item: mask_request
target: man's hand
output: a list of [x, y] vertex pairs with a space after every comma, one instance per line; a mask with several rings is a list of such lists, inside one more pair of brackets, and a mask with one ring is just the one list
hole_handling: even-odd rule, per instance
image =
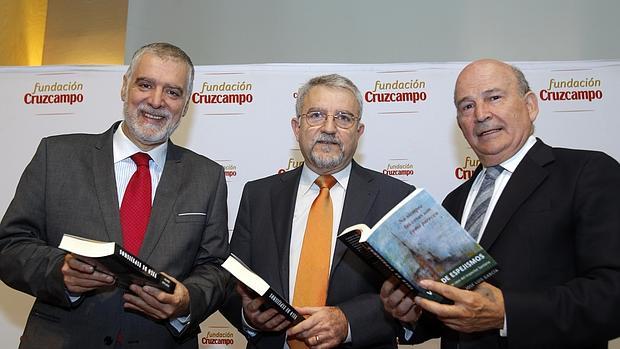
[[64, 256], [64, 262], [61, 268], [64, 283], [67, 290], [72, 293], [78, 294], [90, 291], [100, 287], [113, 285], [115, 280], [113, 276], [96, 270], [93, 266], [78, 259], [72, 254], [69, 253]]
[[183, 284], [167, 274], [164, 274], [169, 278], [175, 282], [176, 286], [173, 294], [167, 293], [154, 287], [148, 286], [139, 286], [135, 284], [130, 285], [130, 289], [133, 293], [126, 293], [122, 296], [125, 302], [123, 305], [125, 308], [141, 312], [155, 319], [161, 320], [168, 319], [174, 319], [178, 317], [189, 315], [189, 308], [190, 300], [187, 288]]
[[262, 307], [265, 303], [265, 299], [258, 296], [240, 283], [237, 283], [236, 289], [241, 297], [244, 317], [249, 326], [261, 331], [281, 331], [288, 327], [291, 322], [287, 320], [285, 316], [281, 314], [274, 308], [263, 309]]
[[302, 341], [306, 343], [309, 347], [321, 349], [336, 347], [345, 341], [348, 335], [348, 321], [344, 313], [338, 307], [302, 307], [296, 308], [300, 314], [307, 317], [306, 319], [295, 326], [291, 327], [287, 332], [288, 338]]
[[408, 323], [413, 325], [420, 317], [422, 310], [414, 301], [413, 297], [410, 293], [408, 288], [400, 283], [396, 278], [392, 277], [385, 281], [381, 289], [380, 298], [384, 306], [385, 311], [402, 322]]
[[428, 280], [424, 280], [420, 282], [421, 286], [431, 291], [436, 292], [453, 301], [453, 305], [442, 304], [417, 296], [414, 301], [425, 310], [434, 314], [448, 327], [457, 331], [467, 333], [483, 331], [491, 329], [503, 329], [505, 312], [503, 295], [501, 290], [485, 282], [481, 283], [477, 287], [470, 291], [464, 290], [439, 282]]

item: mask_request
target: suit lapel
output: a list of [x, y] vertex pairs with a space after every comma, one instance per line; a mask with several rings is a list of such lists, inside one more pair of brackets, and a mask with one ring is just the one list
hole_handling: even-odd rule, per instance
[[449, 201], [446, 197], [442, 204], [446, 209], [459, 223], [462, 221], [462, 217], [467, 198], [472, 186], [475, 179], [478, 175], [482, 169], [482, 166], [478, 166], [475, 170], [470, 179], [466, 182], [460, 186], [452, 193], [448, 196], [452, 196]]
[[285, 298], [289, 299], [289, 268], [290, 242], [292, 226], [296, 197], [302, 170], [301, 166], [296, 169], [286, 173], [280, 176], [281, 185], [275, 187], [271, 197], [271, 210], [275, 241], [276, 241], [276, 253], [279, 253], [278, 259], [280, 263], [279, 267], [282, 290]]
[[147, 260], [155, 248], [162, 234], [169, 219], [174, 219], [174, 212], [173, 208], [176, 202], [181, 183], [182, 173], [184, 170], [181, 153], [176, 145], [169, 141], [165, 165], [161, 178], [157, 187], [150, 218], [142, 246], [139, 254], [143, 259]]
[[550, 147], [539, 140], [529, 151], [515, 170], [503, 191], [495, 207], [484, 231], [480, 243], [484, 249], [490, 248], [508, 222], [521, 205], [536, 189], [545, 179], [548, 175], [548, 171], [543, 167], [554, 160]]
[[122, 245], [122, 231], [120, 223], [119, 204], [115, 178], [112, 141], [114, 133], [120, 122], [116, 122], [108, 131], [101, 135], [93, 150], [93, 167], [95, 188], [105, 226], [106, 236], [99, 238], [103, 240], [114, 241]]
[[[339, 226], [338, 233], [352, 225], [364, 222], [374, 202], [379, 190], [378, 186], [373, 182], [374, 178], [367, 173], [353, 160], [349, 181], [346, 192], [343, 209]], [[337, 239], [332, 264], [331, 273], [337, 267], [348, 248]]]

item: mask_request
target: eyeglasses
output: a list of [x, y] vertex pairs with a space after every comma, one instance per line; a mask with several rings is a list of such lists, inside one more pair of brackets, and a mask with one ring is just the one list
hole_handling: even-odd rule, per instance
[[360, 117], [355, 116], [348, 112], [338, 112], [334, 114], [328, 114], [322, 111], [311, 111], [304, 114], [297, 115], [300, 117], [305, 117], [308, 125], [313, 126], [319, 126], [324, 124], [327, 120], [328, 116], [332, 117], [337, 127], [343, 129], [347, 129], [352, 127]]

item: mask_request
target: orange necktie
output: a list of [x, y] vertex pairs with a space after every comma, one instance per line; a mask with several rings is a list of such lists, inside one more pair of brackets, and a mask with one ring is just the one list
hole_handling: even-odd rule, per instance
[[[326, 302], [329, 275], [333, 222], [333, 208], [329, 190], [336, 184], [336, 179], [330, 175], [321, 175], [315, 182], [320, 188], [319, 194], [312, 204], [309, 213], [296, 277], [293, 306], [324, 306]], [[307, 348], [303, 342], [294, 340], [289, 340], [290, 349]]]

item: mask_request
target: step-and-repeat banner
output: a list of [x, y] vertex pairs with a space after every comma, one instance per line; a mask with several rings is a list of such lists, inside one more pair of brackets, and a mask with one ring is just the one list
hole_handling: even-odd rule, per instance
[[[298, 87], [313, 76], [329, 73], [339, 73], [352, 79], [360, 89], [364, 100], [363, 122], [367, 125], [355, 158], [361, 164], [417, 186], [426, 188], [439, 200], [471, 175], [478, 163], [476, 155], [467, 145], [456, 124], [453, 91], [455, 79], [465, 63], [415, 63], [409, 64], [359, 65], [312, 65], [288, 64], [205, 66], [197, 67], [190, 110], [173, 136], [174, 142], [207, 156], [224, 166], [229, 190], [229, 228], [233, 227], [243, 185], [250, 180], [289, 170], [301, 165], [302, 157], [290, 126]], [[125, 66], [51, 66], [32, 68], [0, 68], [0, 92], [2, 104], [0, 139], [3, 169], [0, 173], [0, 214], [4, 213], [12, 197], [20, 175], [31, 158], [41, 138], [50, 135], [66, 133], [101, 133], [122, 116], [121, 81]], [[620, 160], [620, 139], [617, 134], [620, 129], [620, 61], [579, 61], [575, 62], [514, 62], [523, 70], [539, 100], [540, 110], [535, 134], [550, 145], [601, 150]], [[0, 337], [4, 347], [16, 347], [33, 299], [0, 283]], [[244, 348], [246, 340], [217, 313], [204, 323], [199, 338], [202, 348]]]

